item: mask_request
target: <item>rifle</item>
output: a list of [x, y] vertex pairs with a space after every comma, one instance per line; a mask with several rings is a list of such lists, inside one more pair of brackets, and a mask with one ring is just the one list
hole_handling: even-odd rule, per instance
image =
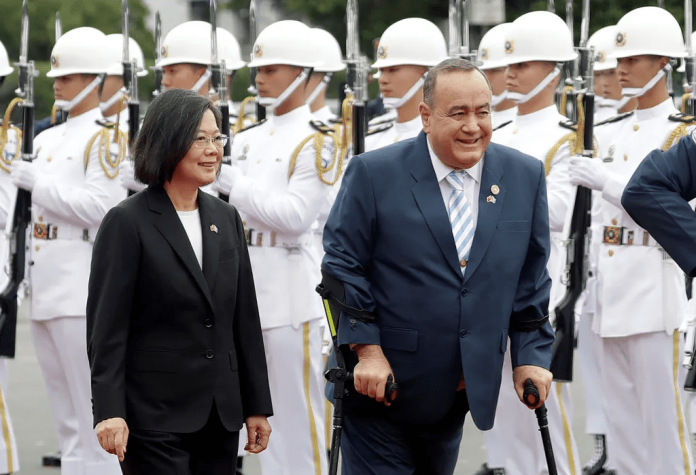
[[[12, 222], [12, 229], [9, 245], [9, 258], [10, 280], [0, 296], [0, 356], [11, 357], [15, 356], [17, 314], [18, 306], [17, 297], [19, 288], [25, 276], [26, 254], [26, 241], [27, 229], [31, 221], [31, 192], [20, 188], [17, 193], [17, 197]], [[34, 78], [38, 75], [33, 62], [28, 60], [29, 23], [28, 6], [28, 0], [23, 0], [20, 59], [17, 64], [19, 71], [19, 87], [15, 92], [22, 100], [20, 105], [23, 109], [21, 159], [27, 161], [33, 161], [34, 117]]]
[[556, 13], [555, 10], [555, 4], [554, 0], [548, 0], [547, 3], [547, 11], [552, 13]]
[[468, 2], [465, 0], [449, 0], [449, 55], [452, 57], [458, 57], [469, 61], [476, 64], [477, 51], [470, 49], [469, 37]]
[[[219, 99], [219, 107], [222, 117], [222, 134], [228, 136], [228, 140], [224, 148], [222, 164], [231, 164], [231, 148], [229, 104], [227, 100], [227, 72], [224, 59], [220, 59], [218, 54], [216, 6], [216, 0], [210, 0], [211, 45], [211, 81], [212, 85], [209, 94], [212, 100], [216, 95]], [[220, 194], [220, 198], [224, 201], [229, 202], [229, 195]]]
[[159, 11], [157, 11], [155, 18], [155, 35], [156, 57], [155, 65], [151, 69], [153, 70], [155, 79], [155, 87], [152, 94], [155, 97], [162, 92], [162, 82], [163, 74], [162, 67], [158, 66], [162, 58], [162, 29]]
[[[250, 43], [254, 46], [257, 36], [256, 0], [251, 0], [249, 8], [249, 29]], [[250, 68], [250, 85], [247, 91], [255, 96], [258, 94], [255, 81], [257, 72], [257, 68]], [[256, 121], [258, 122], [266, 118], [266, 108], [257, 101], [256, 102]], [[240, 115], [239, 120], [241, 120], [243, 112], [242, 107], [240, 107]], [[240, 123], [240, 128], [243, 127]]]
[[[60, 110], [55, 104], [52, 109], [51, 116], [51, 125], [59, 125], [64, 122], [67, 118], [67, 112]], [[58, 41], [62, 35], [62, 24], [59, 12], [56, 12], [55, 27], [55, 41]]]
[[[346, 100], [343, 108], [352, 107], [352, 133], [353, 155], [358, 155], [365, 152], [365, 137], [367, 129], [367, 104], [368, 96], [367, 83], [368, 67], [360, 54], [359, 37], [359, 21], [357, 0], [347, 0], [347, 30], [346, 53], [347, 73]], [[347, 117], [344, 112], [343, 117]]]
[[[576, 103], [577, 97], [576, 89], [574, 86], [580, 79], [581, 81], [578, 59], [565, 63], [566, 81], [560, 95], [560, 99], [558, 103], [560, 113], [575, 122], [578, 120]], [[571, 34], [574, 44], [574, 25], [573, 0], [566, 0], [566, 23]]]
[[[553, 344], [553, 354], [551, 368], [555, 381], [572, 382], [575, 339], [575, 317], [574, 313], [575, 305], [585, 287], [589, 265], [588, 258], [592, 207], [591, 190], [578, 185], [571, 219], [569, 235], [566, 244], [567, 255], [565, 280], [566, 284], [566, 294], [555, 309], [556, 323], [556, 338]], [[582, 108], [578, 108], [578, 124], [575, 151], [588, 159], [593, 158], [594, 86], [594, 48], [587, 48], [589, 24], [589, 0], [583, 0], [583, 16], [580, 45], [577, 49], [579, 54], [578, 66], [584, 77], [575, 77], [576, 94], [582, 95]]]
[[684, 60], [685, 64], [684, 87], [689, 86], [691, 90], [690, 93], [684, 94], [682, 111], [684, 114], [693, 116], [696, 115], [696, 54], [694, 54], [694, 46], [691, 39], [692, 27], [692, 0], [685, 0], [685, 44], [687, 52], [687, 56]]
[[[134, 143], [139, 129], [139, 123], [140, 119], [138, 89], [137, 64], [135, 59], [131, 60], [129, 52], [129, 43], [130, 39], [129, 32], [129, 9], [128, 0], [122, 0], [122, 25], [123, 47], [123, 54], [122, 59], [124, 88], [127, 92], [129, 117], [129, 147], [129, 151]], [[134, 195], [135, 191], [128, 189], [128, 196]]]

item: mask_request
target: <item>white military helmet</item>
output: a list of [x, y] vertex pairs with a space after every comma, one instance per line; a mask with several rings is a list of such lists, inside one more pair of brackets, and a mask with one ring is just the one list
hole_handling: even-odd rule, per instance
[[508, 65], [531, 61], [541, 61], [564, 62], [575, 59], [577, 55], [574, 49], [573, 38], [566, 24], [560, 17], [553, 13], [545, 11], [535, 11], [523, 15], [514, 20], [507, 34], [504, 45], [506, 58]]
[[[105, 36], [105, 54], [108, 58], [109, 65], [106, 71], [106, 75], [123, 75], [123, 65], [122, 61], [123, 53], [123, 38], [122, 34], [113, 34]], [[135, 59], [138, 70], [136, 76], [141, 77], [147, 76], [148, 72], [145, 68], [143, 51], [138, 44], [133, 38], [129, 38], [129, 53], [131, 61]]]
[[596, 31], [589, 39], [587, 44], [588, 48], [594, 46], [595, 50], [595, 54], [594, 71], [602, 71], [616, 69], [618, 65], [618, 61], [614, 58], [610, 58], [609, 55], [615, 48], [616, 33], [617, 31], [615, 26], [608, 26]]
[[55, 44], [51, 53], [51, 70], [45, 75], [52, 78], [76, 74], [104, 74], [109, 66], [109, 60], [105, 54], [105, 35], [100, 31], [91, 27], [80, 27], [69, 31], [62, 35]]
[[413, 65], [433, 67], [448, 57], [446, 40], [438, 27], [430, 21], [420, 18], [407, 18], [394, 23], [386, 29], [380, 39], [377, 55], [377, 61], [371, 66], [376, 69], [400, 65]]
[[317, 64], [314, 69], [317, 72], [336, 72], [346, 69], [346, 65], [343, 61], [341, 48], [335, 37], [327, 31], [319, 28], [313, 28], [310, 30], [313, 40], [313, 44], [320, 50]]
[[238, 40], [232, 33], [225, 29], [217, 27], [216, 34], [217, 32], [218, 51], [222, 53], [219, 58], [224, 60], [226, 69], [231, 72], [242, 68], [246, 66], [246, 62], [242, 61], [241, 50]]
[[315, 67], [318, 62], [318, 50], [312, 43], [312, 37], [310, 28], [301, 22], [290, 20], [282, 20], [268, 26], [259, 34], [254, 44], [251, 55], [251, 62], [247, 65], [251, 68], [278, 64], [302, 67]]
[[610, 56], [616, 59], [641, 55], [652, 55], [678, 58], [687, 56], [680, 26], [676, 19], [665, 9], [657, 7], [640, 7], [628, 13], [621, 18], [616, 26], [615, 47]]
[[168, 33], [162, 42], [161, 51], [161, 59], [157, 66], [161, 67], [184, 63], [197, 64], [206, 66], [210, 65], [211, 59], [211, 27], [210, 23], [201, 21], [189, 21], [176, 26]]
[[511, 23], [504, 23], [495, 26], [488, 31], [483, 37], [480, 42], [478, 50], [478, 60], [482, 63], [480, 69], [485, 70], [505, 67], [508, 65], [505, 52], [505, 44], [507, 37], [507, 33], [511, 27]]
[[0, 76], [6, 76], [10, 74], [14, 71], [14, 68], [10, 65], [9, 58], [8, 54], [4, 45], [0, 41]]

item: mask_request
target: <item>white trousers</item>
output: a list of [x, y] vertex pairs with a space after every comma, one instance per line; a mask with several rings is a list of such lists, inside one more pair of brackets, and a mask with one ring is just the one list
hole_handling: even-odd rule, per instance
[[0, 473], [12, 473], [19, 470], [19, 462], [15, 437], [6, 398], [8, 385], [7, 368], [7, 362], [5, 358], [0, 358]]
[[264, 330], [263, 333], [274, 413], [273, 417], [269, 419], [272, 429], [272, 433], [268, 448], [259, 455], [263, 475], [325, 475], [328, 471], [326, 455], [325, 422], [325, 399], [322, 394], [325, 383], [323, 376], [324, 360], [322, 353], [322, 331], [321, 320], [317, 319], [303, 324], [297, 330], [290, 326], [286, 326]]
[[685, 422], [683, 405], [679, 391], [678, 366], [681, 362], [681, 356], [678, 331], [672, 337], [663, 332], [655, 332], [624, 337], [604, 339], [604, 376], [606, 392], [606, 403], [608, 432], [609, 466], [616, 469], [619, 474], [670, 475], [692, 475], [692, 454]]
[[62, 317], [44, 321], [30, 320], [30, 326], [36, 354], [42, 371], [58, 436], [61, 453], [61, 475], [121, 475], [117, 457], [109, 454], [101, 448], [94, 431], [91, 398], [90, 372], [86, 347], [86, 317]]
[[605, 395], [602, 363], [603, 355], [603, 339], [592, 330], [593, 313], [583, 313], [579, 321], [578, 338], [577, 361], [585, 395], [586, 417], [586, 434], [607, 434], [607, 426], [605, 408]]
[[[497, 407], [494, 428], [486, 432], [487, 463], [490, 468], [505, 468], [507, 475], [542, 475], [549, 474], [535, 413], [524, 405], [519, 399], [514, 389], [512, 370], [509, 355], [506, 355], [503, 368], [501, 388]], [[562, 475], [581, 475], [579, 456], [571, 425], [572, 413], [569, 384], [553, 382], [551, 386], [551, 391], [545, 403], [548, 411], [549, 430], [558, 471]]]

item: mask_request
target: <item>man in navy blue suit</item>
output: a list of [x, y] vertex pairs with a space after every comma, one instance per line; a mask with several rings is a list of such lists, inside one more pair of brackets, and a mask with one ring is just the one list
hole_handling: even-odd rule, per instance
[[622, 197], [622, 205], [637, 224], [646, 229], [690, 277], [696, 277], [696, 214], [688, 203], [696, 197], [696, 144], [693, 134], [681, 139], [678, 144], [665, 151], [656, 150], [647, 155], [638, 167], [624, 190]]
[[[547, 318], [551, 282], [546, 267], [550, 245], [544, 163], [507, 147], [491, 143], [491, 88], [482, 72], [466, 60], [448, 59], [433, 68], [426, 79], [420, 110], [424, 131], [417, 137], [353, 158], [325, 228], [323, 272], [343, 285], [346, 305], [376, 317], [371, 324], [345, 312], [341, 314], [337, 340], [355, 380], [355, 390], [344, 402], [345, 412], [342, 446], [343, 475], [453, 474], [465, 416], [469, 410], [478, 428], [486, 430], [493, 426], [503, 362], [509, 339], [516, 391], [521, 400], [524, 382], [531, 378], [544, 402], [553, 376], [548, 370], [554, 336]], [[398, 390], [390, 400], [385, 400], [385, 384], [390, 374], [398, 384]]]

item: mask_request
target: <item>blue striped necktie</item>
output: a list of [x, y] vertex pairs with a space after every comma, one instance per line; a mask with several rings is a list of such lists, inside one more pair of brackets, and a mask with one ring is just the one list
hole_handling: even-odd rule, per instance
[[462, 273], [465, 272], [473, 240], [474, 232], [474, 226], [471, 205], [467, 199], [464, 192], [464, 181], [466, 178], [467, 172], [463, 170], [456, 170], [449, 173], [446, 178], [452, 189], [449, 201], [448, 212]]

